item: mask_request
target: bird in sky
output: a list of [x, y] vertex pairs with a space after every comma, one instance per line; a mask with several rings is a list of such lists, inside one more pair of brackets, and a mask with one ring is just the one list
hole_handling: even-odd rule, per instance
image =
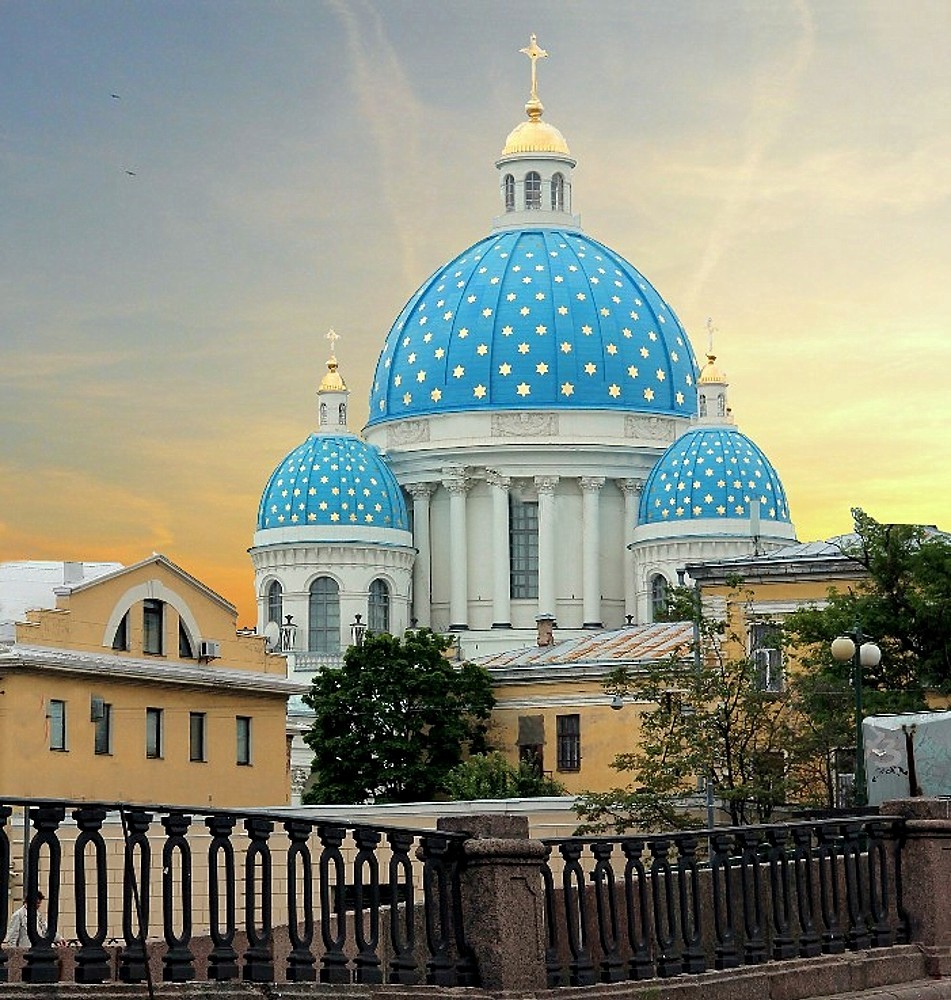
[[128, 169], [125, 169], [124, 171], [126, 175], [134, 177], [138, 175], [133, 171]]
[[121, 100], [121, 96], [115, 93], [111, 93], [111, 98], [115, 100]]

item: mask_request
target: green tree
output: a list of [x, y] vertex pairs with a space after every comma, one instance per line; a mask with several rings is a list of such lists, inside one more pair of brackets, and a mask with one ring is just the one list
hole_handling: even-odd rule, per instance
[[528, 763], [521, 761], [516, 765], [510, 764], [502, 753], [496, 751], [473, 755], [455, 767], [447, 776], [444, 785], [451, 800], [500, 799], [565, 795], [565, 787], [553, 779], [540, 774]]
[[442, 789], [447, 775], [469, 753], [486, 749], [486, 727], [494, 702], [489, 675], [484, 669], [468, 663], [459, 665], [444, 657], [450, 640], [427, 630], [413, 630], [401, 638], [385, 634], [368, 634], [361, 645], [348, 648], [342, 667], [321, 670], [304, 700], [315, 712], [315, 720], [304, 738], [314, 752], [312, 784], [303, 798], [311, 804], [432, 800]]

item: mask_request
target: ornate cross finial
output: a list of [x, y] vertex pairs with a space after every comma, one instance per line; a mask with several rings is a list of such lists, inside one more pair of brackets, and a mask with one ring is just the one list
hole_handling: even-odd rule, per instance
[[719, 331], [714, 325], [711, 317], [707, 317], [706, 326], [708, 333], [708, 348], [707, 352], [709, 356], [713, 356], [714, 338], [714, 334]]
[[326, 339], [330, 342], [331, 348], [330, 346], [331, 355], [334, 356], [336, 343], [340, 338], [340, 335], [336, 333], [332, 327], [326, 335]]
[[547, 51], [539, 47], [536, 40], [536, 35], [533, 33], [530, 37], [530, 43], [528, 47], [520, 49], [520, 52], [527, 55], [531, 61], [531, 93], [530, 100], [534, 102], [538, 102], [537, 85], [537, 60], [548, 56]]

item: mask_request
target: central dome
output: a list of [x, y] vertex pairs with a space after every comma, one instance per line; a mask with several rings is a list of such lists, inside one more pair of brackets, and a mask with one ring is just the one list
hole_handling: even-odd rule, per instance
[[390, 331], [377, 364], [371, 391], [369, 425], [423, 415], [478, 410], [575, 409], [618, 410], [687, 417], [696, 413], [696, 362], [686, 333], [675, 314], [647, 279], [619, 254], [577, 231], [556, 227], [502, 229], [477, 242], [428, 279], [407, 302]]

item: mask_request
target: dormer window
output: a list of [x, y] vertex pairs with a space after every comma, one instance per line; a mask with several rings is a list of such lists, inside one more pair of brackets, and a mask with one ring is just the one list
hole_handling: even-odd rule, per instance
[[179, 659], [194, 659], [194, 654], [193, 645], [186, 629], [181, 621], [179, 621]]
[[560, 212], [565, 210], [564, 193], [564, 179], [563, 175], [559, 173], [555, 173], [552, 178], [551, 183], [551, 210]]
[[525, 206], [526, 210], [541, 210], [541, 178], [538, 172], [532, 171], [525, 176]]
[[113, 638], [112, 647], [114, 650], [125, 651], [129, 649], [129, 614], [127, 611], [120, 621]]
[[161, 600], [147, 599], [143, 601], [143, 652], [160, 655], [164, 653], [163, 635], [164, 631], [164, 604]]
[[510, 173], [503, 178], [504, 204], [506, 212], [511, 212], [515, 210], [515, 179]]

